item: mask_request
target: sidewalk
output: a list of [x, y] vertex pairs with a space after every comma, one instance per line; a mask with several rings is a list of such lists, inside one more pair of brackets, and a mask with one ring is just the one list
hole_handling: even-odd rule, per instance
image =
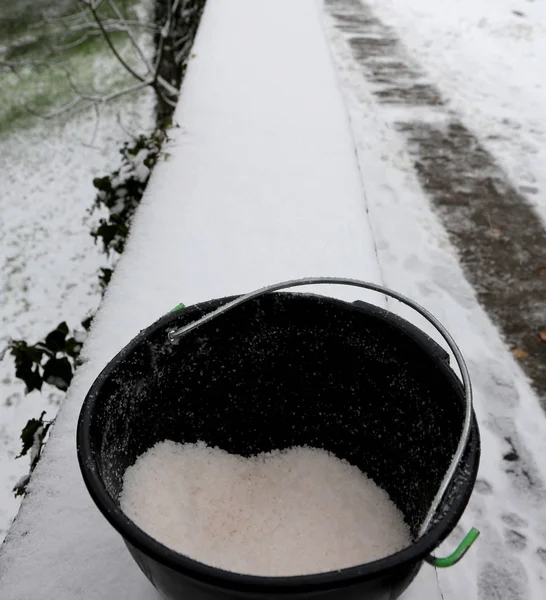
[[[337, 275], [381, 282], [353, 141], [320, 20], [320, 4], [312, 0], [208, 0], [175, 118], [181, 128], [174, 130], [169, 159], [157, 166], [148, 191], [136, 217], [128, 247], [116, 271], [84, 351], [85, 364], [80, 368], [62, 407], [45, 452], [31, 482], [30, 491], [0, 553], [0, 595], [3, 600], [153, 600], [158, 596], [133, 562], [120, 539], [94, 507], [84, 487], [76, 461], [75, 426], [82, 400], [100, 370], [137, 332], [181, 301], [187, 304], [224, 295], [245, 292], [269, 283], [303, 276]], [[416, 598], [436, 599], [432, 569], [427, 570]]]

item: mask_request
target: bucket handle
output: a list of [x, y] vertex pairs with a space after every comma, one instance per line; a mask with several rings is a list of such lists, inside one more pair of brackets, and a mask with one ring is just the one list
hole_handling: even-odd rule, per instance
[[[418, 303], [395, 291], [377, 284], [350, 278], [332, 277], [308, 277], [273, 284], [240, 296], [187, 325], [168, 331], [168, 340], [173, 343], [193, 330], [236, 307], [256, 298], [266, 294], [290, 288], [320, 284], [333, 284], [351, 286], [374, 291], [397, 300], [413, 309], [433, 325], [445, 341], [453, 354], [461, 374], [464, 391], [465, 403], [465, 416], [460, 439], [450, 465], [431, 504], [430, 508], [419, 530], [419, 538], [425, 533], [453, 478], [464, 453], [470, 434], [472, 415], [472, 391], [469, 372], [461, 352], [451, 335], [438, 319]], [[462, 558], [479, 533], [473, 528], [463, 540], [455, 552], [444, 560], [429, 556], [427, 561], [436, 566], [450, 566]]]

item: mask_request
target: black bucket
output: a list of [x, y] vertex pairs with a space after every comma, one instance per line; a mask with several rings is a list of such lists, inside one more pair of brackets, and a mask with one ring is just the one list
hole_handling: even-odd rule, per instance
[[[77, 430], [78, 456], [85, 483], [98, 508], [122, 536], [138, 565], [161, 594], [169, 600], [192, 600], [280, 598], [286, 600], [315, 598], [350, 599], [396, 599], [413, 580], [422, 564], [454, 528], [467, 505], [476, 477], [480, 455], [478, 426], [472, 408], [467, 370], [456, 346], [447, 340], [463, 370], [464, 386], [450, 367], [448, 354], [419, 329], [391, 313], [365, 302], [350, 303], [322, 296], [263, 292], [250, 295], [213, 319], [205, 318], [194, 330], [178, 335], [175, 331], [232, 302], [233, 298], [213, 300], [168, 314], [143, 331], [112, 360], [96, 380], [83, 403]], [[361, 468], [390, 495], [405, 516], [414, 540], [410, 547], [375, 562], [331, 572], [291, 577], [261, 577], [228, 572], [199, 563], [160, 544], [135, 525], [120, 509], [119, 498], [124, 472], [147, 449], [166, 438], [181, 443], [202, 441], [242, 456], [299, 445], [323, 448]], [[415, 303], [377, 286], [360, 285], [382, 291], [416, 307]]]

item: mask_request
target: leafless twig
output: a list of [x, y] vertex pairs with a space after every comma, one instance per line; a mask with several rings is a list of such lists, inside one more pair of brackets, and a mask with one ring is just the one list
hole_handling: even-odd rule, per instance
[[[166, 5], [167, 13], [165, 21], [162, 25], [142, 22], [138, 19], [129, 19], [123, 14], [117, 0], [78, 0], [84, 9], [69, 15], [55, 16], [47, 12], [42, 13], [43, 22], [46, 26], [50, 24], [60, 25], [66, 31], [66, 35], [62, 33], [54, 45], [50, 43], [51, 36], [45, 35], [44, 43], [50, 48], [46, 59], [15, 62], [0, 60], [0, 68], [8, 69], [17, 74], [18, 69], [26, 67], [60, 67], [64, 71], [68, 85], [74, 97], [68, 102], [46, 114], [27, 106], [30, 113], [45, 119], [53, 119], [69, 112], [73, 113], [89, 108], [94, 108], [97, 120], [91, 143], [95, 141], [99, 124], [101, 106], [126, 94], [130, 94], [149, 86], [154, 90], [161, 102], [170, 107], [175, 107], [179, 91], [161, 71], [165, 60], [172, 62], [173, 66], [182, 64], [189, 51], [192, 41], [192, 32], [185, 32], [181, 37], [177, 38], [182, 21], [188, 11], [182, 10], [185, 3], [181, 0], [167, 0]], [[102, 37], [121, 66], [138, 82], [106, 94], [95, 91], [83, 91], [63, 64], [62, 52], [76, 48], [97, 36]], [[115, 44], [112, 35], [118, 33], [125, 34], [132, 48], [139, 57], [141, 67], [132, 65]], [[156, 50], [156, 60], [152, 60], [144, 51], [139, 38], [142, 31], [155, 32], [158, 36], [158, 46]], [[108, 18], [103, 18], [98, 9], [107, 2], [112, 15]]]
[[176, 102], [175, 102], [169, 98], [163, 93], [161, 91], [160, 95], [163, 101], [173, 108], [176, 108]]
[[35, 110], [26, 103], [22, 104], [29, 113], [35, 116], [43, 119], [50, 120], [58, 117], [62, 115], [75, 109], [84, 99], [77, 97], [55, 110], [47, 114], [43, 114]]
[[56, 52], [61, 52], [72, 49], [79, 46], [83, 44], [93, 35], [100, 35], [100, 31], [95, 32], [90, 32], [86, 33], [82, 36], [74, 41], [63, 45], [54, 45], [50, 47]]
[[101, 105], [97, 104], [94, 104], [95, 117], [95, 121], [94, 128], [91, 140], [90, 139], [89, 146], [93, 148], [98, 133], [100, 122], [100, 117]]
[[146, 67], [149, 74], [151, 75], [153, 71], [149, 62], [147, 58], [136, 40], [134, 35], [128, 22], [124, 17], [116, 3], [115, 0], [108, 0], [110, 6], [123, 26], [126, 33], [132, 45], [137, 52], [141, 58]]
[[110, 93], [106, 95], [95, 95], [76, 93], [74, 98], [70, 101], [57, 109], [48, 113], [41, 113], [24, 103], [26, 110], [35, 116], [48, 120], [57, 118], [69, 112], [73, 114], [94, 105], [104, 105], [122, 96], [133, 93], [151, 85], [152, 80], [145, 80], [138, 83]]
[[97, 7], [93, 4], [92, 0], [80, 0], [89, 7], [89, 9], [101, 31], [107, 44], [115, 56], [120, 63], [132, 76], [141, 82], [145, 79], [135, 71], [124, 59], [117, 50], [111, 39], [109, 34], [104, 27], [100, 18], [97, 12]]

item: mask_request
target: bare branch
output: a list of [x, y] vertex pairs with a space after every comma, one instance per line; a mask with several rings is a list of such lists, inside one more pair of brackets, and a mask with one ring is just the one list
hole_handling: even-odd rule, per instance
[[182, 64], [182, 63], [189, 53], [190, 50], [192, 46], [192, 39], [189, 39], [184, 45], [177, 53], [175, 57], [175, 59], [178, 64]]
[[151, 65], [139, 45], [128, 23], [119, 9], [115, 1], [116, 0], [108, 0], [110, 6], [114, 12], [125, 28], [125, 31], [132, 45], [135, 49], [141, 58], [145, 65], [150, 76], [153, 72]]
[[26, 104], [22, 105], [32, 114], [46, 120], [50, 120], [61, 116], [69, 112], [73, 114], [90, 107], [90, 105], [100, 106], [108, 103], [124, 95], [133, 93], [154, 84], [153, 79], [144, 80], [144, 81], [111, 93], [105, 96], [84, 94], [80, 93], [78, 89], [71, 80], [69, 83], [75, 94], [75, 98], [52, 112], [44, 114], [31, 108]]
[[[173, 6], [178, 6], [176, 0], [174, 5], [168, 0], [168, 15], [165, 25], [161, 28], [161, 32], [157, 54], [156, 62], [154, 66], [154, 81], [161, 87], [171, 96], [178, 97], [178, 89], [165, 80], [159, 73], [163, 57], [164, 46], [164, 42], [167, 37], [172, 37], [172, 29], [173, 25], [172, 12]], [[165, 100], [165, 95], [161, 93], [161, 97]], [[171, 106], [176, 106], [170, 102]]]
[[[117, 19], [101, 19], [103, 27], [109, 32], [120, 32], [127, 33], [127, 26], [138, 28], [152, 32], [157, 32], [161, 29], [157, 24], [149, 22], [142, 22], [135, 20], [125, 20], [121, 22]], [[81, 31], [88, 32], [100, 32], [100, 28], [96, 21], [89, 19], [89, 14], [87, 10], [85, 12], [86, 17], [83, 21], [71, 23], [72, 22], [66, 22], [61, 19], [57, 22], [51, 20], [50, 24], [60, 25], [68, 32], [72, 33]], [[35, 27], [43, 30], [43, 24], [39, 24]]]
[[47, 120], [53, 119], [58, 117], [66, 113], [74, 110], [78, 105], [84, 101], [84, 98], [77, 97], [72, 100], [54, 111], [46, 114], [41, 113], [32, 109], [29, 105], [23, 102], [23, 105], [27, 111], [37, 117]]
[[88, 6], [90, 10], [95, 11], [99, 9], [102, 4], [104, 0], [94, 0], [96, 1], [90, 0], [81, 0], [82, 2]]
[[178, 97], [179, 94], [179, 90], [168, 82], [161, 76], [157, 74], [155, 81], [168, 93], [173, 96]]
[[[159, 46], [157, 53], [157, 61], [154, 66], [153, 70], [142, 50], [129, 26], [126, 26], [126, 32], [133, 46], [137, 51], [145, 64], [150, 74], [153, 74], [153, 81], [158, 83], [170, 96], [178, 97], [178, 90], [163, 78], [159, 73], [163, 50], [165, 26], [162, 29], [162, 33]], [[111, 7], [120, 21], [124, 24], [126, 24], [124, 17], [114, 0], [108, 0]], [[172, 12], [170, 9], [166, 25], [168, 24], [167, 35], [171, 34], [170, 28], [172, 27]], [[168, 5], [169, 9], [173, 8], [169, 0]]]
[[176, 40], [175, 41], [173, 45], [174, 48], [176, 49], [186, 42], [186, 41], [191, 40], [191, 33], [189, 33], [184, 36], [182, 36]]
[[[83, 3], [88, 5], [90, 10], [106, 41], [109, 47], [116, 57], [122, 66], [134, 77], [141, 82], [143, 82], [144, 78], [133, 70], [131, 66], [127, 63], [119, 53], [115, 47], [108, 33], [103, 26], [100, 17], [98, 16], [96, 8], [90, 0], [81, 0]], [[100, 0], [99, 3], [104, 0]]]
[[62, 45], [55, 45], [51, 46], [51, 49], [56, 52], [62, 52], [79, 46], [86, 42], [92, 35], [101, 35], [100, 31], [92, 32], [86, 33], [82, 36], [73, 42]]
[[[74, 33], [84, 30], [86, 32], [74, 42], [63, 45], [51, 46], [57, 51], [61, 51], [70, 49], [84, 42], [91, 37], [103, 36], [103, 32], [96, 23], [87, 23], [77, 26], [71, 27], [69, 32]], [[110, 20], [112, 21], [103, 22], [103, 28], [109, 33], [127, 33], [127, 29], [124, 24], [120, 23], [121, 22]], [[158, 29], [157, 26], [149, 25], [149, 29], [152, 30], [153, 28]]]
[[179, 3], [180, 5], [180, 0], [175, 0], [175, 1], [172, 7], [172, 13], [175, 14], [178, 9]]
[[117, 92], [113, 92], [110, 94], [99, 99], [102, 104], [106, 103], [111, 101], [123, 95], [132, 93], [144, 88], [145, 87], [153, 85], [153, 80], [149, 79], [124, 89]]
[[[15, 71], [18, 67], [33, 66], [41, 66], [52, 67], [52, 59], [61, 52], [75, 48], [83, 44], [92, 37], [99, 35], [103, 38], [121, 66], [139, 82], [105, 95], [96, 90], [82, 91], [72, 77], [72, 75], [59, 59], [55, 64], [64, 71], [68, 85], [74, 96], [70, 101], [46, 114], [41, 113], [27, 106], [27, 110], [32, 114], [45, 119], [52, 119], [65, 114], [93, 108], [97, 117], [91, 143], [95, 142], [99, 126], [101, 106], [124, 95], [136, 92], [146, 87], [151, 87], [164, 104], [174, 108], [180, 91], [161, 74], [161, 67], [165, 58], [167, 48], [170, 60], [177, 64], [181, 63], [187, 55], [192, 42], [192, 35], [188, 33], [175, 40], [175, 32], [179, 25], [178, 19], [185, 3], [180, 0], [167, 0], [167, 18], [162, 26], [143, 23], [138, 20], [126, 19], [119, 6], [117, 0], [106, 0], [115, 17], [103, 20], [98, 10], [105, 0], [79, 0], [84, 8], [81, 12], [58, 18], [44, 13], [44, 22], [59, 24], [70, 33], [71, 37], [61, 32], [61, 42], [52, 47], [48, 38], [44, 41], [50, 48], [49, 61], [27, 61], [15, 64], [0, 60], [0, 66]], [[141, 67], [133, 68], [120, 52], [110, 36], [115, 33], [125, 33], [129, 39], [131, 45], [149, 73], [140, 75]], [[148, 57], [139, 43], [141, 32], [135, 33], [137, 27], [149, 31], [159, 32], [157, 55], [157, 62]]]
[[176, 102], [173, 101], [164, 94], [162, 93], [160, 93], [160, 95], [163, 101], [173, 108], [176, 108]]
[[[127, 33], [127, 26], [130, 26], [145, 29], [152, 31], [159, 31], [160, 27], [153, 23], [145, 23], [137, 21], [133, 21], [127, 20], [121, 21], [113, 19], [102, 20], [103, 27], [110, 32], [123, 32]], [[70, 31], [77, 31], [90, 29], [95, 30], [100, 30], [99, 26], [93, 21], [90, 21], [78, 24], [70, 27]]]
[[159, 72], [163, 56], [164, 42], [164, 37], [160, 35], [158, 46], [156, 52], [156, 59], [153, 72], [155, 80], [159, 76]]
[[173, 6], [171, 0], [167, 0], [167, 18], [165, 23], [161, 30], [161, 38], [166, 38], [170, 35], [172, 31], [173, 15]]
[[100, 122], [100, 108], [101, 108], [99, 104], [94, 104], [95, 116], [95, 123], [93, 132], [92, 137], [89, 143], [89, 147], [93, 147], [98, 133]]
[[123, 124], [121, 118], [121, 113], [116, 114], [116, 120], [121, 130], [129, 137], [134, 138], [134, 134], [129, 131]]
[[[72, 26], [76, 24], [80, 20], [83, 18], [85, 20], [88, 16], [88, 9], [86, 8], [74, 14], [60, 16], [56, 15], [49, 15], [46, 10], [40, 13], [45, 24], [64, 24]], [[37, 29], [43, 25], [39, 23], [32, 26]], [[86, 2], [83, 3], [87, 4]]]
[[71, 73], [65, 67], [59, 67], [64, 71], [66, 79], [70, 87], [76, 96], [86, 100], [94, 101], [94, 97], [88, 95], [80, 91], [78, 87], [74, 81], [73, 81]]

